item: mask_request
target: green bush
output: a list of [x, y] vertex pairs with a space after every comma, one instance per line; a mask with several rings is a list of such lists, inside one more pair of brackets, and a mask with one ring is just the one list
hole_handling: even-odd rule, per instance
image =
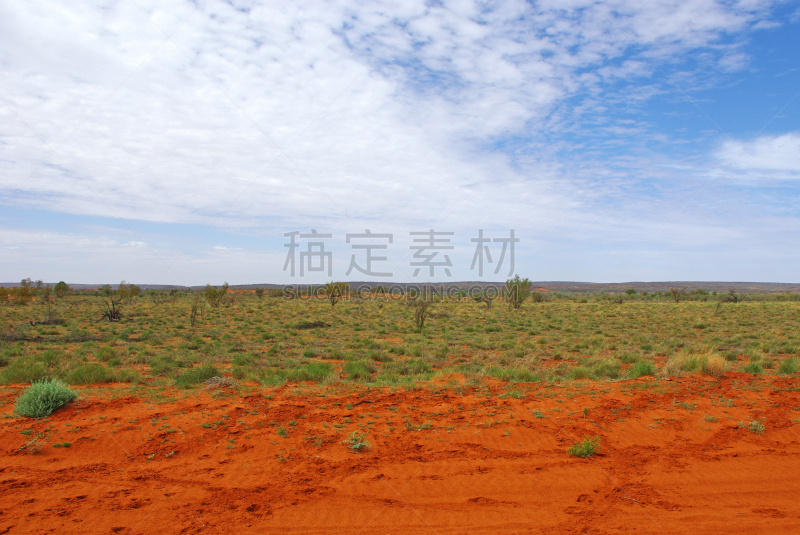
[[27, 416], [33, 418], [40, 418], [48, 416], [54, 411], [68, 404], [76, 399], [78, 395], [61, 382], [56, 380], [37, 382], [28, 387], [18, 399], [15, 406], [15, 412], [22, 416]]
[[66, 382], [73, 385], [78, 384], [94, 384], [98, 383], [111, 382], [113, 378], [106, 367], [98, 364], [89, 364], [78, 367], [68, 374], [66, 378]]
[[187, 388], [205, 381], [215, 376], [219, 376], [219, 371], [211, 363], [207, 363], [200, 366], [188, 369], [181, 374], [176, 380], [176, 386]]
[[630, 378], [636, 378], [647, 375], [652, 376], [656, 376], [656, 369], [652, 362], [646, 361], [639, 361], [630, 367], [628, 374]]
[[599, 452], [601, 439], [597, 436], [594, 437], [590, 437], [571, 446], [567, 451], [568, 454], [582, 458], [588, 458]]

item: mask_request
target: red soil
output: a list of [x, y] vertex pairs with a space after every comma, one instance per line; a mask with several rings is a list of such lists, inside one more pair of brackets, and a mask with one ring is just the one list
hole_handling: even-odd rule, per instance
[[[560, 386], [495, 385], [464, 390], [360, 391], [347, 395], [318, 391], [302, 396], [291, 387], [261, 393], [215, 397], [203, 391], [176, 392], [183, 399], [158, 403], [147, 394], [113, 399], [110, 393], [126, 391], [109, 388], [84, 391], [81, 400], [41, 421], [6, 416], [0, 429], [3, 453], [0, 462], [0, 533], [441, 533], [800, 533], [800, 396], [797, 379], [756, 378], [730, 373], [721, 382], [691, 375], [674, 381], [605, 383], [578, 382]], [[567, 455], [566, 449], [581, 438], [598, 435], [603, 439], [600, 453], [586, 460]], [[372, 448], [354, 454], [342, 444], [350, 430], [368, 429]], [[39, 432], [48, 433], [49, 443], [36, 454], [23, 446]], [[8, 413], [21, 387], [0, 393]], [[764, 423], [763, 435], [737, 426], [755, 420]], [[404, 416], [415, 426], [429, 421], [428, 429], [408, 430]], [[287, 429], [288, 438], [277, 435], [277, 425]], [[55, 442], [71, 442], [71, 447], [52, 447]]]

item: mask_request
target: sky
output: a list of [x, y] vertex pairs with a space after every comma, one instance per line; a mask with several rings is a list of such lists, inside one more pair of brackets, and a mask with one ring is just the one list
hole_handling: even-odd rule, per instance
[[201, 0], [62, 2], [0, 2], [0, 283], [28, 278], [75, 283], [202, 284], [315, 283], [333, 280], [397, 282], [501, 281], [515, 274], [538, 281], [723, 281], [800, 282], [800, 1], [737, 0], [424, 2], [338, 1], [261, 2]]

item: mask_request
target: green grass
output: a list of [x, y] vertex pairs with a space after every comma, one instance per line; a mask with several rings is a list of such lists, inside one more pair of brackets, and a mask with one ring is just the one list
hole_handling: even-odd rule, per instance
[[367, 435], [366, 433], [360, 433], [356, 431], [352, 431], [349, 435], [347, 439], [342, 442], [347, 447], [354, 453], [356, 453], [365, 449], [371, 449], [371, 443], [365, 440]]
[[188, 369], [181, 374], [175, 381], [176, 385], [183, 388], [188, 388], [203, 382], [211, 378], [219, 375], [218, 369], [210, 363], [206, 363], [200, 366]]
[[66, 382], [71, 385], [94, 384], [111, 382], [114, 378], [107, 368], [99, 364], [86, 364], [88, 365], [79, 366], [67, 375]]
[[48, 416], [58, 409], [67, 405], [77, 399], [78, 395], [64, 384], [58, 380], [37, 382], [26, 388], [16, 402], [14, 410], [16, 414], [33, 418], [42, 418]]
[[789, 357], [782, 362], [778, 367], [777, 372], [783, 375], [789, 375], [797, 373], [800, 369], [800, 360], [794, 357]]
[[566, 451], [570, 455], [582, 458], [589, 458], [599, 452], [601, 439], [600, 437], [596, 436], [587, 438], [582, 441], [575, 444]]
[[636, 378], [644, 376], [655, 376], [657, 372], [655, 366], [652, 362], [646, 361], [639, 361], [634, 364], [629, 368], [628, 375], [631, 378]]
[[755, 375], [763, 374], [763, 368], [759, 362], [748, 362], [742, 369], [743, 372]]
[[763, 434], [765, 430], [764, 424], [757, 420], [747, 422], [739, 422], [738, 427], [746, 429], [752, 433], [759, 434]]

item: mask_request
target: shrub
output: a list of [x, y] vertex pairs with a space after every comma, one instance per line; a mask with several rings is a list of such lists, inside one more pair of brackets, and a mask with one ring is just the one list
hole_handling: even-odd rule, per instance
[[112, 377], [109, 373], [108, 369], [101, 365], [97, 364], [89, 364], [78, 367], [67, 375], [66, 382], [70, 384], [92, 384], [108, 382], [112, 382]]
[[640, 361], [631, 366], [628, 373], [629, 377], [633, 378], [637, 378], [643, 376], [656, 376], [656, 371], [655, 367], [652, 362], [646, 361]]
[[56, 380], [37, 382], [28, 387], [18, 399], [15, 406], [15, 412], [22, 416], [27, 416], [33, 418], [40, 418], [48, 416], [54, 411], [68, 404], [76, 399], [78, 395], [61, 382]]
[[532, 283], [528, 278], [522, 279], [516, 274], [515, 277], [507, 280], [505, 286], [503, 294], [509, 305], [509, 308], [519, 309], [526, 298], [530, 295]]
[[219, 371], [211, 363], [207, 363], [200, 366], [188, 369], [179, 376], [176, 380], [176, 386], [186, 388], [203, 382], [215, 376], [219, 376]]
[[780, 364], [777, 371], [780, 374], [788, 375], [796, 373], [800, 368], [800, 361], [794, 357], [789, 357]]
[[567, 451], [568, 454], [582, 458], [586, 458], [591, 457], [599, 451], [601, 439], [598, 436], [588, 438], [571, 446]]

